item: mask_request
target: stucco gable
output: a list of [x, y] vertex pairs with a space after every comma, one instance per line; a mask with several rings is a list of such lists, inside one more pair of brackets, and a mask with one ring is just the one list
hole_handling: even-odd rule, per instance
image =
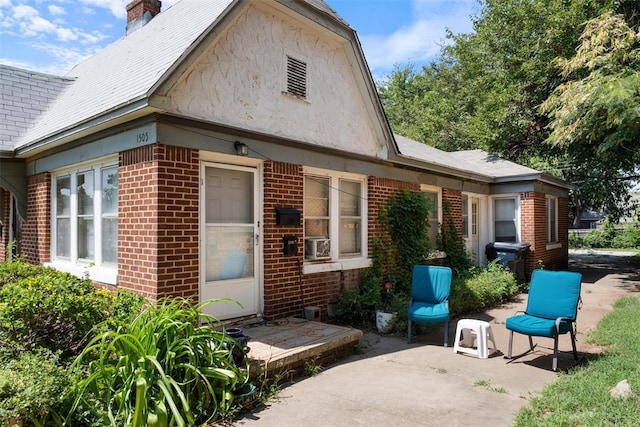
[[[371, 77], [362, 74], [351, 42], [301, 16], [286, 13], [269, 2], [255, 2], [248, 4], [236, 18], [203, 51], [190, 67], [181, 74], [167, 95], [164, 106], [170, 113], [280, 137], [300, 142], [363, 155], [386, 158], [388, 137], [385, 133], [386, 123], [372, 106], [378, 99], [371, 95], [364, 80]], [[306, 63], [308, 92], [305, 100], [286, 94], [286, 56]]]
[[[25, 157], [32, 153], [152, 112], [167, 112], [186, 113], [192, 117], [278, 136], [363, 154], [383, 157], [392, 139], [354, 31], [324, 1], [316, 0], [181, 0], [152, 19], [148, 24], [114, 43], [77, 66], [67, 75], [76, 81], [40, 115], [39, 119], [12, 144], [19, 156]], [[211, 34], [224, 33], [236, 12], [247, 8], [252, 11], [258, 8], [278, 9], [290, 18], [287, 29], [293, 31], [288, 40], [293, 42], [292, 51], [310, 55], [311, 102], [295, 108], [278, 104], [266, 105], [266, 99], [259, 92], [248, 93], [256, 82], [252, 79], [257, 71], [277, 73], [276, 69], [264, 70], [265, 65], [273, 67], [275, 63], [242, 63], [226, 64], [226, 71], [233, 79], [213, 88], [216, 93], [205, 93], [224, 100], [239, 99], [239, 108], [229, 108], [221, 113], [244, 111], [242, 115], [220, 114], [212, 117], [209, 110], [192, 111], [200, 101], [181, 94], [181, 98], [168, 107], [163, 92], [152, 105], [150, 98], [170, 80], [179, 78], [186, 67], [192, 71], [193, 58], [202, 53], [203, 40], [208, 40]], [[235, 49], [251, 43], [246, 39], [239, 39], [240, 31], [228, 30], [236, 37], [226, 48], [231, 50], [225, 60], [253, 60]], [[313, 26], [315, 21], [324, 23], [315, 27], [327, 37], [307, 38], [307, 25]], [[253, 40], [252, 52], [262, 53], [257, 48], [274, 47], [265, 40]], [[244, 28], [252, 34], [278, 35], [269, 28]], [[231, 80], [237, 85], [233, 90], [243, 98], [230, 98], [225, 95]], [[214, 78], [221, 78], [222, 63], [217, 63]], [[186, 79], [184, 89], [192, 90], [198, 85]], [[314, 42], [321, 42], [317, 49], [311, 49]], [[346, 112], [337, 115], [336, 110]]]

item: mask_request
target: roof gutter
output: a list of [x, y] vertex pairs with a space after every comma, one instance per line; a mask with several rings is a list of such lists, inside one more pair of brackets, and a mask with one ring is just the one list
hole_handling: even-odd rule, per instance
[[15, 150], [15, 156], [19, 158], [26, 158], [37, 154], [45, 150], [59, 146], [79, 138], [87, 136], [113, 126], [153, 112], [158, 112], [162, 110], [149, 106], [149, 99], [145, 96], [140, 99], [132, 101], [126, 104], [84, 121], [38, 140], [19, 146]]

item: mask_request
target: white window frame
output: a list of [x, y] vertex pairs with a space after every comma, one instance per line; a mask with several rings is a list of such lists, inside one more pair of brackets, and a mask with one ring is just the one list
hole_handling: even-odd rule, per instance
[[[561, 247], [562, 245], [559, 241], [558, 218], [558, 198], [556, 197], [547, 195], [545, 198], [545, 220], [547, 239], [547, 249], [552, 249]], [[550, 202], [553, 201], [553, 212], [550, 212]], [[554, 229], [552, 229], [550, 220], [553, 216]]]
[[520, 203], [520, 199], [519, 195], [503, 195], [490, 198], [490, 205], [491, 231], [492, 241], [496, 242], [495, 227], [496, 218], [495, 215], [495, 200], [501, 200], [510, 199], [515, 201], [515, 210], [514, 214], [515, 216], [515, 220], [516, 238], [515, 243], [520, 243], [521, 239], [521, 231], [520, 212], [521, 208]]
[[[331, 252], [331, 258], [322, 260], [311, 260], [305, 259], [303, 273], [308, 274], [312, 273], [356, 269], [369, 267], [371, 263], [368, 257], [368, 229], [367, 176], [356, 174], [306, 167], [303, 170], [304, 180], [309, 176], [314, 176], [329, 179], [329, 233]], [[340, 194], [340, 180], [359, 182], [361, 186], [361, 203], [360, 210], [361, 214], [360, 255], [340, 258], [339, 245], [340, 223], [340, 208], [339, 204]], [[304, 257], [304, 247], [302, 251]]]
[[[117, 159], [109, 158], [101, 161], [75, 165], [71, 168], [62, 169], [52, 172], [51, 199], [51, 262], [45, 264], [58, 270], [67, 272], [80, 277], [87, 275], [91, 280], [102, 283], [117, 285], [117, 263], [103, 262], [102, 257], [102, 220], [105, 216], [102, 211], [102, 170], [112, 168], [118, 168]], [[93, 212], [94, 256], [93, 260], [78, 258], [78, 206], [76, 188], [77, 190], [77, 175], [87, 172], [93, 172]], [[56, 191], [57, 179], [69, 175], [72, 189], [70, 197], [70, 233], [69, 238], [72, 243], [69, 257], [57, 257], [57, 232]]]
[[[430, 227], [429, 230], [429, 238], [431, 246], [434, 250], [437, 246], [437, 237], [440, 231], [440, 226], [443, 220], [442, 217], [442, 188], [430, 185], [421, 184], [420, 191], [423, 193], [427, 193], [436, 194], [436, 199], [437, 218], [430, 217], [429, 220]], [[433, 221], [435, 221], [435, 233], [436, 239], [432, 241], [433, 237], [432, 232], [433, 234], [432, 227], [434, 227]]]

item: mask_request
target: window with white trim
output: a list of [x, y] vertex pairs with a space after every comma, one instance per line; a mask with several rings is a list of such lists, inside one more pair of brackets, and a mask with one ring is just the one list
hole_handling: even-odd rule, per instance
[[494, 238], [496, 242], [518, 242], [517, 223], [517, 217], [518, 209], [516, 197], [511, 197], [509, 198], [498, 198], [494, 199]]
[[366, 256], [366, 226], [363, 214], [366, 210], [366, 178], [361, 176], [314, 172], [305, 175], [304, 182], [304, 230], [305, 242], [304, 247], [305, 259], [309, 261], [331, 261], [341, 259], [356, 258]]
[[57, 173], [53, 176], [52, 189], [52, 260], [57, 263], [66, 263], [78, 265], [116, 268], [117, 261], [118, 205], [118, 167], [114, 164], [99, 164]]
[[547, 243], [554, 243], [558, 242], [558, 234], [557, 219], [558, 215], [557, 208], [557, 198], [546, 196], [546, 215], [547, 237]]

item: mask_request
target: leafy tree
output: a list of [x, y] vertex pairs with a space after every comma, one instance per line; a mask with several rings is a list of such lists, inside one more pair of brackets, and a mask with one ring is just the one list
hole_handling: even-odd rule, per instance
[[467, 34], [448, 34], [448, 44], [444, 46], [438, 59], [417, 73], [411, 65], [399, 67], [380, 85], [380, 94], [394, 131], [445, 150], [481, 148], [515, 161], [523, 162], [535, 155], [549, 157], [548, 149], [541, 144], [546, 138], [547, 118], [538, 111], [538, 107], [559, 83], [561, 77], [553, 62], [556, 57], [572, 57], [584, 22], [598, 14], [609, 1], [577, 0], [518, 1], [506, 0], [486, 0], [480, 13], [474, 20], [474, 32]]
[[575, 161], [574, 175], [583, 181], [583, 189], [590, 188], [589, 194], [594, 195], [589, 204], [593, 206], [606, 206], [608, 211], [616, 216], [622, 214], [625, 206], [620, 200], [626, 201], [631, 179], [637, 179], [637, 166], [640, 159], [640, 146], [636, 143], [640, 137], [640, 34], [625, 21], [624, 15], [608, 12], [589, 21], [581, 37], [581, 43], [574, 57], [558, 61], [565, 80], [542, 105], [542, 111], [549, 114], [551, 132], [547, 140], [551, 145], [564, 147]]
[[[637, 84], [635, 43], [626, 45], [630, 50], [625, 57], [623, 48], [618, 50], [619, 56], [593, 58], [588, 64], [605, 68], [592, 75], [591, 86], [576, 87], [573, 105], [567, 104], [566, 113], [574, 111], [576, 117], [602, 102], [602, 108], [593, 111], [591, 121], [599, 117], [602, 126], [595, 130], [602, 138], [576, 144], [560, 143], [549, 137], [561, 125], [553, 112], [565, 101], [555, 89], [586, 77], [591, 73], [583, 59], [573, 61], [574, 56], [585, 56], [583, 31], [590, 31], [596, 37], [590, 46], [601, 49], [594, 42], [602, 39], [604, 27], [595, 35], [594, 28], [585, 29], [586, 23], [604, 13], [616, 10], [622, 14], [630, 28], [636, 28], [640, 19], [640, 2], [603, 0], [486, 0], [480, 13], [474, 18], [474, 31], [468, 34], [448, 34], [448, 42], [437, 60], [418, 72], [411, 65], [399, 66], [379, 86], [380, 95], [394, 132], [447, 151], [479, 148], [563, 178], [573, 185], [572, 197], [573, 217], [579, 218], [582, 207], [606, 207], [615, 217], [627, 201], [628, 183], [623, 179], [635, 172], [636, 152], [621, 141], [631, 141], [636, 135], [637, 127], [634, 121], [638, 110], [633, 91]], [[592, 90], [584, 94], [596, 96], [591, 104], [578, 105], [580, 90]], [[618, 60], [627, 73], [608, 68]], [[569, 72], [565, 68], [576, 61], [584, 61]], [[609, 133], [615, 124], [619, 132]], [[547, 108], [539, 109], [544, 102]], [[581, 121], [588, 127], [589, 121]], [[614, 62], [605, 66], [603, 62]]]

